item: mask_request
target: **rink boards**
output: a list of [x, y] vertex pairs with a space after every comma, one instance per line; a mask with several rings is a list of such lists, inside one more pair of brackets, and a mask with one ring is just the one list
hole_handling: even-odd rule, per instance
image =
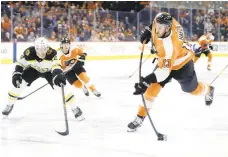
[[[141, 43], [139, 42], [72, 42], [70, 47], [74, 48], [78, 46], [83, 47], [84, 51], [88, 54], [87, 60], [111, 60], [128, 59], [132, 59], [139, 58], [139, 57], [141, 50]], [[21, 57], [20, 56], [26, 48], [33, 45], [33, 43], [31, 42], [25, 42], [11, 43], [3, 42], [5, 43], [1, 43], [1, 49], [0, 60], [2, 64], [9, 64], [15, 62], [17, 58]], [[213, 45], [215, 47], [215, 51], [213, 51], [213, 56], [220, 57], [228, 57], [228, 46], [227, 42], [214, 42]], [[151, 44], [147, 44], [144, 53], [145, 53], [144, 57], [146, 57], [150, 54], [150, 50]], [[50, 46], [55, 49], [58, 49], [60, 44], [59, 42], [50, 42]], [[150, 56], [153, 57], [155, 56]]]

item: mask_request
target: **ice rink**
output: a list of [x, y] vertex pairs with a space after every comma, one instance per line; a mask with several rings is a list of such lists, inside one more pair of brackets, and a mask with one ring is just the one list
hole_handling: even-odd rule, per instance
[[[16, 104], [13, 111], [9, 117], [1, 120], [1, 145], [0, 156], [7, 157], [16, 157], [17, 155], [27, 157], [44, 157], [48, 156], [85, 157], [216, 157], [228, 157], [228, 70], [227, 68], [214, 83], [215, 89], [215, 95], [213, 104], [209, 107], [205, 106], [204, 97], [200, 96], [196, 97], [183, 93], [178, 83], [174, 80], [165, 87], [157, 98], [150, 113], [153, 120], [158, 131], [167, 135], [168, 141], [158, 141], [148, 119], [146, 118], [143, 125], [137, 132], [131, 133], [127, 133], [127, 124], [135, 118], [139, 103], [141, 103], [141, 97], [132, 95], [134, 88], [134, 83], [138, 81], [138, 72], [132, 78], [128, 78], [137, 67], [139, 62], [136, 58], [135, 60], [101, 61], [88, 61], [85, 66], [88, 74], [92, 79], [97, 88], [102, 94], [102, 98], [97, 98], [91, 92], [89, 97], [86, 97], [82, 91], [78, 89], [74, 89], [77, 102], [83, 112], [85, 117], [85, 121], [79, 122], [75, 121], [71, 110], [68, 110], [68, 116], [70, 132], [69, 136], [63, 137], [57, 134], [54, 130], [61, 131], [65, 129], [61, 92], [55, 92], [48, 86]], [[212, 67], [212, 71], [207, 71], [207, 58], [202, 58], [196, 63], [195, 67], [199, 80], [210, 83], [217, 75], [228, 63], [228, 58], [213, 58]], [[1, 111], [5, 107], [8, 97], [7, 92], [11, 87], [11, 76], [15, 65], [0, 65], [1, 78], [0, 85], [0, 107]], [[21, 95], [23, 96], [46, 83], [44, 79], [39, 79]], [[147, 60], [143, 66], [143, 72], [144, 76], [153, 70], [153, 66], [151, 63], [152, 58]]]

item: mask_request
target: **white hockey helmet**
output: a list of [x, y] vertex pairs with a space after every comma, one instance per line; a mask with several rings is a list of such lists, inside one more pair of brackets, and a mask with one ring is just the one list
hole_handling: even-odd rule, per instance
[[35, 46], [36, 53], [39, 58], [44, 59], [49, 48], [49, 45], [47, 39], [44, 38], [44, 37], [40, 37], [36, 39], [34, 44]]

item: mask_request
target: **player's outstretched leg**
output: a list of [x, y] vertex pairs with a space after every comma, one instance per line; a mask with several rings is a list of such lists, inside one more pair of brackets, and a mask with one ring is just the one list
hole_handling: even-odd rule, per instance
[[214, 87], [212, 86], [210, 86], [210, 90], [209, 95], [208, 93], [205, 97], [205, 102], [207, 106], [210, 106], [212, 104], [214, 95]]
[[73, 84], [75, 88], [79, 88], [82, 89], [83, 93], [87, 96], [89, 96], [89, 91], [88, 90], [83, 84], [80, 80], [76, 80], [76, 82], [75, 80]]
[[142, 124], [145, 117], [142, 117], [137, 115], [133, 121], [128, 124], [128, 128], [127, 131], [130, 132], [134, 132], [140, 127], [141, 127]]
[[8, 102], [6, 106], [2, 112], [2, 114], [4, 117], [5, 118], [12, 112], [15, 102], [16, 104], [17, 99], [25, 88], [26, 88], [27, 84], [24, 80], [23, 80], [19, 87], [18, 88], [14, 87], [8, 92]]
[[198, 82], [197, 88], [192, 92], [190, 93], [193, 95], [205, 95], [205, 103], [208, 107], [209, 106], [212, 104], [214, 95], [214, 87], [212, 86], [210, 86], [204, 83]]
[[83, 115], [83, 114], [82, 110], [78, 107], [75, 101], [75, 96], [74, 96], [72, 91], [71, 93], [71, 88], [67, 86], [65, 86], [66, 96], [65, 94], [65, 99], [66, 105], [70, 107], [77, 121], [81, 121], [85, 119]]
[[79, 107], [75, 107], [77, 108], [72, 109], [72, 113], [73, 112], [76, 119], [76, 120], [81, 121], [85, 119], [81, 110]]
[[85, 85], [82, 87], [82, 89], [83, 91], [86, 96], [89, 96], [89, 92]]
[[95, 96], [100, 97], [101, 95], [101, 94], [95, 87], [91, 82], [89, 77], [87, 76], [85, 72], [83, 72], [79, 74], [80, 81], [81, 79], [85, 84], [92, 92]]
[[[162, 87], [159, 83], [154, 83], [150, 85], [147, 89], [144, 95], [145, 100], [147, 107], [148, 112], [151, 108], [154, 101], [154, 100], [159, 93]], [[128, 126], [127, 131], [129, 132], [133, 132], [137, 131], [138, 128], [141, 127], [144, 119], [147, 115], [147, 113], [145, 107], [143, 105], [139, 105], [138, 111], [137, 115], [133, 121], [128, 124]]]
[[2, 112], [3, 117], [4, 116], [8, 116], [11, 112], [14, 106], [14, 104], [10, 104], [12, 105], [7, 105], [3, 111]]

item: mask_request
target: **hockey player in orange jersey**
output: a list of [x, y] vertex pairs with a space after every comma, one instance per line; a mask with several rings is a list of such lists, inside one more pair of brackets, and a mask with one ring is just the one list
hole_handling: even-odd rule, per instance
[[[141, 33], [141, 44], [145, 40], [147, 44], [151, 40], [152, 44], [152, 48], [156, 55], [158, 59], [158, 68], [154, 72], [150, 74], [145, 77], [142, 77], [140, 82], [135, 84], [135, 90], [134, 95], [144, 94], [144, 97], [147, 105], [149, 111], [155, 99], [159, 93], [162, 87], [172, 79], [172, 78], [178, 81], [183, 91], [189, 93], [193, 95], [205, 95], [205, 101], [206, 105], [211, 106], [213, 99], [214, 87], [207, 85], [206, 83], [198, 82], [196, 74], [194, 68], [193, 57], [193, 53], [189, 45], [184, 39], [184, 34], [182, 26], [173, 18], [167, 13], [161, 13], [157, 14], [153, 22], [150, 26], [146, 27]], [[145, 117], [147, 116], [146, 111], [143, 105], [139, 105], [138, 112], [136, 117], [133, 121], [128, 124], [128, 132], [136, 131], [142, 124]]]
[[90, 78], [87, 76], [86, 71], [83, 66], [87, 55], [86, 53], [83, 53], [83, 49], [79, 47], [74, 49], [71, 52], [70, 49], [70, 40], [67, 38], [62, 38], [61, 40], [61, 44], [60, 48], [63, 54], [62, 54], [60, 58], [61, 62], [61, 65], [63, 69], [66, 74], [65, 75], [69, 83], [77, 88], [82, 88], [85, 94], [88, 96], [89, 94], [86, 87], [88, 87], [93, 94], [98, 97], [102, 96], [101, 95], [101, 93], [97, 91], [94, 85], [92, 84], [91, 83]]
[[207, 69], [210, 71], [211, 70], [212, 56], [211, 50], [213, 50], [213, 48], [211, 44], [213, 42], [214, 38], [214, 37], [211, 32], [210, 30], [207, 30], [206, 34], [201, 36], [198, 41], [199, 46], [197, 50], [195, 52], [194, 63], [196, 63], [199, 58], [200, 58], [201, 54], [206, 54], [204, 55], [208, 57], [208, 62]]

